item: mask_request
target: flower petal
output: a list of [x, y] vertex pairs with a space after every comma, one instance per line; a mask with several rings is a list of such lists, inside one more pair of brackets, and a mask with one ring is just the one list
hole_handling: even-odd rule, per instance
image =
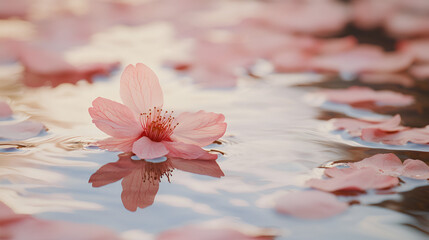
[[128, 65], [121, 76], [120, 91], [121, 98], [124, 104], [128, 106], [132, 110], [136, 113], [144, 113], [153, 107], [157, 107], [161, 108], [163, 104], [163, 93], [159, 83], [158, 77], [156, 75], [151, 69], [142, 63], [138, 63], [135, 67], [132, 65]]
[[196, 145], [183, 143], [175, 142], [163, 142], [163, 143], [168, 150], [169, 152], [167, 156], [169, 157], [176, 158], [189, 159], [210, 160], [215, 160], [217, 159], [217, 155], [209, 153], [200, 147]]
[[40, 134], [45, 128], [43, 124], [38, 122], [30, 121], [25, 121], [14, 124], [6, 125], [0, 125], [0, 138], [10, 139], [17, 140], [21, 140], [31, 138], [36, 136]]
[[89, 108], [89, 112], [93, 120], [93, 123], [101, 130], [107, 134], [119, 138], [134, 138], [140, 136], [142, 132], [141, 126], [136, 119], [135, 115], [129, 108], [124, 105], [108, 99], [97, 97], [93, 102], [93, 107]]
[[408, 159], [404, 161], [403, 165], [402, 174], [403, 176], [418, 179], [429, 179], [429, 166], [424, 162], [420, 160]]
[[117, 138], [111, 137], [113, 138], [108, 138], [103, 140], [97, 141], [95, 144], [99, 147], [106, 150], [113, 151], [131, 152], [133, 147], [134, 142], [138, 140], [138, 138]]
[[402, 167], [402, 163], [400, 159], [394, 154], [393, 153], [390, 153], [386, 154], [377, 154], [371, 157], [366, 158], [361, 161], [355, 163], [351, 163], [358, 168], [368, 168], [366, 167], [372, 168], [378, 171], [387, 175], [396, 176], [397, 176], [401, 175]]
[[[337, 169], [338, 172], [344, 171], [348, 172], [346, 174], [342, 174], [338, 173], [334, 174], [335, 177], [326, 180], [322, 179], [311, 179], [306, 182], [306, 185], [319, 190], [331, 192], [340, 191], [365, 191], [369, 189], [383, 189], [393, 187], [399, 184], [399, 181], [397, 177], [388, 176], [379, 174], [377, 171], [371, 168], [361, 168], [363, 169], [353, 168], [352, 170], [345, 168], [347, 169]], [[332, 175], [333, 171], [328, 174]]]
[[179, 142], [196, 145], [202, 147], [210, 144], [224, 135], [227, 125], [224, 121], [225, 119], [224, 115], [215, 113], [202, 111], [197, 111], [199, 112], [193, 113], [186, 112], [179, 115], [176, 120], [179, 124], [174, 131], [171, 137], [174, 141]]
[[132, 152], [136, 154], [139, 158], [144, 159], [152, 159], [164, 156], [168, 154], [169, 152], [163, 142], [155, 142], [148, 138], [148, 137], [144, 136], [138, 140], [134, 143], [132, 148]]
[[340, 201], [332, 194], [319, 191], [305, 191], [301, 192], [292, 192], [285, 195], [278, 200], [275, 208], [277, 212], [289, 215], [300, 218], [307, 219], [319, 219], [331, 217], [340, 213], [344, 211], [348, 208], [348, 204]]

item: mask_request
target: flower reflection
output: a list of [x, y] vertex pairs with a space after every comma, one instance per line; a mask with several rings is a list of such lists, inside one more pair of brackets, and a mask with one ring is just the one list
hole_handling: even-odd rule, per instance
[[100, 168], [90, 177], [89, 182], [94, 187], [100, 187], [118, 181], [122, 178], [122, 192], [121, 197], [124, 207], [130, 211], [136, 211], [138, 206], [140, 208], [145, 208], [153, 204], [154, 200], [159, 188], [159, 183], [162, 177], [166, 177], [170, 183], [170, 178], [174, 169], [178, 169], [187, 172], [219, 178], [225, 175], [224, 174], [215, 160], [193, 160], [174, 158], [169, 158], [165, 161], [157, 163], [149, 162], [142, 160], [132, 160], [133, 154], [129, 153], [118, 154], [119, 161], [106, 164]]

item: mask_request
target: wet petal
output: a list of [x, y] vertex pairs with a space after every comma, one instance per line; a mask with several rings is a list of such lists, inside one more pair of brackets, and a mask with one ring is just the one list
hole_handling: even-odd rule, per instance
[[319, 191], [305, 191], [301, 192], [292, 192], [285, 195], [278, 199], [275, 208], [277, 212], [284, 214], [289, 215], [300, 218], [307, 219], [319, 219], [331, 217], [339, 214], [344, 211], [348, 208], [348, 204], [340, 201], [335, 197], [335, 195]]
[[176, 142], [163, 142], [165, 146], [168, 150], [169, 152], [167, 156], [170, 157], [175, 158], [190, 159], [211, 160], [215, 160], [217, 159], [217, 155], [209, 153], [200, 147], [196, 145]]
[[89, 108], [89, 112], [93, 120], [93, 123], [101, 130], [107, 134], [117, 138], [135, 138], [141, 135], [142, 131], [142, 128], [140, 124], [136, 119], [135, 115], [129, 108], [124, 105], [108, 99], [99, 97], [93, 101], [93, 107]]
[[401, 175], [402, 169], [402, 163], [400, 159], [394, 154], [393, 153], [390, 153], [386, 154], [377, 154], [371, 157], [367, 158], [355, 163], [351, 164], [359, 168], [372, 168], [384, 174], [393, 176], [397, 176]]
[[380, 129], [374, 129], [370, 128], [362, 130], [362, 134], [361, 138], [366, 141], [375, 142], [393, 145], [404, 145], [409, 142], [419, 144], [429, 144], [429, 127], [424, 128], [416, 128], [406, 129], [396, 132], [387, 132]]
[[136, 113], [143, 113], [147, 112], [154, 107], [161, 108], [163, 105], [163, 93], [159, 83], [158, 77], [156, 75], [151, 69], [142, 63], [138, 63], [136, 66], [128, 65], [124, 71], [121, 77], [120, 89], [120, 93], [123, 103]]
[[21, 140], [31, 138], [36, 136], [40, 134], [45, 128], [43, 124], [38, 122], [32, 121], [27, 121], [29, 120], [21, 122], [15, 124], [1, 125], [0, 126], [0, 138], [10, 139], [15, 140]]
[[[397, 177], [387, 176], [379, 174], [378, 171], [371, 168], [359, 169], [356, 168], [352, 170], [348, 169], [346, 174], [341, 175], [337, 174], [335, 177], [327, 179], [311, 179], [305, 183], [306, 185], [316, 189], [329, 192], [342, 191], [365, 191], [371, 189], [383, 189], [393, 187], [399, 184], [399, 181]], [[341, 172], [344, 169], [339, 169], [335, 171]]]
[[139, 158], [144, 159], [152, 159], [164, 156], [168, 154], [169, 152], [163, 142], [155, 142], [150, 139], [146, 136], [142, 137], [134, 143], [132, 148], [132, 152], [136, 154]]
[[414, 97], [412, 96], [386, 90], [376, 91], [372, 89], [367, 87], [354, 86], [346, 89], [332, 89], [319, 91], [319, 94], [325, 96], [328, 101], [339, 103], [348, 104], [352, 105], [362, 103], [372, 102], [377, 105], [382, 106], [387, 106], [385, 105], [394, 106], [406, 106], [412, 104], [414, 101]]
[[402, 174], [403, 176], [418, 179], [429, 179], [429, 166], [424, 162], [420, 160], [408, 159], [404, 161], [403, 165]]
[[386, 53], [380, 48], [373, 46], [367, 46], [359, 46], [353, 49], [333, 54], [327, 54], [314, 57], [311, 61], [311, 67], [316, 70], [351, 73], [376, 72], [398, 72], [404, 70], [410, 66], [413, 61], [413, 57], [407, 54], [401, 53]]
[[179, 115], [176, 120], [179, 124], [174, 131], [171, 137], [174, 141], [197, 145], [202, 147], [210, 144], [214, 141], [218, 139], [223, 136], [226, 130], [227, 124], [224, 122], [225, 118], [223, 114], [219, 114], [208, 112], [203, 111], [199, 111], [195, 113], [186, 112]]

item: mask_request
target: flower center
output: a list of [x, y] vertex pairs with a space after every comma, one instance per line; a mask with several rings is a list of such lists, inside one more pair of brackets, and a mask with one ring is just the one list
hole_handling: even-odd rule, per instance
[[164, 111], [160, 108], [154, 107], [153, 109], [149, 109], [147, 113], [140, 113], [140, 119], [141, 125], [143, 129], [143, 135], [147, 137], [153, 141], [158, 142], [169, 139], [169, 138], [179, 123], [175, 123], [175, 119], [172, 115], [174, 111], [168, 112], [170, 111]]

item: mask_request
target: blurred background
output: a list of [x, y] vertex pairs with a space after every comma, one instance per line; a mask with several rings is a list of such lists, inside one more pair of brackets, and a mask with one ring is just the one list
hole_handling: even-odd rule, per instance
[[[322, 178], [324, 168], [337, 164], [355, 162], [379, 153], [394, 153], [402, 160], [410, 158], [429, 163], [429, 83], [429, 0], [102, 0], [0, 0], [0, 239], [205, 239], [209, 235], [217, 239], [343, 239], [347, 234], [347, 239], [427, 239], [429, 231], [428, 179], [400, 178], [401, 184], [391, 189], [373, 189], [357, 193], [336, 193], [336, 198], [348, 205], [346, 212], [332, 218], [309, 221], [276, 212], [275, 208], [278, 197], [290, 192], [308, 190], [307, 179]], [[94, 126], [88, 113], [92, 100], [100, 96], [119, 101], [119, 77], [125, 66], [139, 62], [149, 65], [157, 74], [164, 92], [166, 106], [178, 112], [203, 110], [224, 113], [228, 126], [225, 136], [205, 149], [219, 152], [218, 162], [190, 164], [172, 160], [159, 164], [133, 160], [129, 155], [97, 149], [92, 142], [107, 137]], [[397, 114], [408, 135], [395, 142], [381, 139], [369, 141], [329, 126], [335, 119], [346, 118], [376, 122], [390, 119]], [[145, 171], [156, 176], [156, 184], [144, 184], [152, 193], [137, 191], [133, 204], [124, 200], [125, 178]], [[102, 184], [87, 181], [107, 163], [115, 170], [126, 168], [116, 161], [128, 161], [129, 176], [110, 174]]]

